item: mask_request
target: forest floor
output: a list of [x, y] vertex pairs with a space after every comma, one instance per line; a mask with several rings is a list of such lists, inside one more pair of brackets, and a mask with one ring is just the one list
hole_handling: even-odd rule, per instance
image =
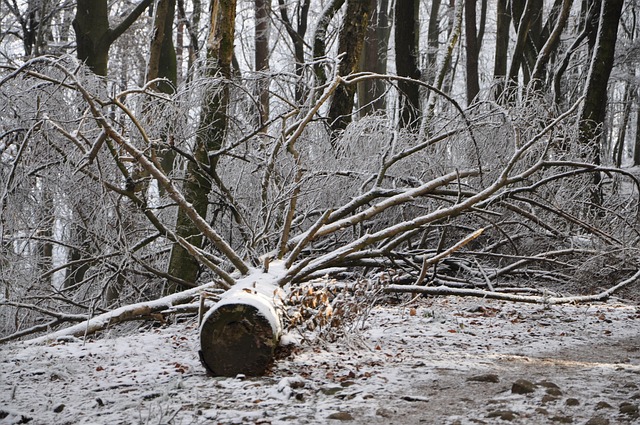
[[198, 359], [197, 319], [191, 317], [172, 325], [113, 331], [86, 342], [74, 340], [39, 346], [16, 343], [0, 346], [0, 424], [324, 424], [339, 423], [370, 424], [563, 424], [640, 424], [640, 304], [618, 299], [590, 305], [543, 306], [449, 297], [445, 298], [421, 298], [409, 305], [384, 305], [373, 308], [362, 330], [355, 331], [342, 341], [320, 345], [300, 344], [293, 353], [279, 360], [267, 376], [260, 378], [208, 378]]

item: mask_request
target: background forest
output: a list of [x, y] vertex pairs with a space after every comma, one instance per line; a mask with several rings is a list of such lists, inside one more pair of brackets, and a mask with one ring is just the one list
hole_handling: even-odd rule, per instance
[[122, 306], [179, 292], [209, 281], [228, 289], [241, 276], [280, 259], [285, 264], [275, 283], [293, 289], [320, 276], [370, 277], [374, 290], [469, 294], [538, 302], [548, 301], [549, 289], [601, 300], [639, 277], [638, 167], [640, 163], [638, 4], [632, 0], [280, 0], [276, 1], [98, 0], [1, 0], [0, 13], [0, 342], [55, 329]]

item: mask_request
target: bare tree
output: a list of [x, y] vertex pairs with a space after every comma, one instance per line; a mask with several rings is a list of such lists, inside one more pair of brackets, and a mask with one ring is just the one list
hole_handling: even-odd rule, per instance
[[77, 50], [77, 57], [89, 67], [97, 75], [107, 76], [109, 49], [116, 39], [124, 33], [152, 2], [152, 0], [141, 0], [136, 6], [119, 24], [112, 28], [110, 26], [107, 0], [79, 0], [77, 3], [76, 14], [73, 24], [76, 36]]
[[[340, 31], [338, 49], [339, 60], [338, 75], [346, 76], [357, 72], [364, 44], [364, 39], [369, 19], [371, 3], [369, 0], [347, 0], [347, 7]], [[354, 98], [356, 87], [351, 85], [341, 85], [335, 89], [328, 114], [329, 122], [333, 136], [345, 129], [351, 118], [354, 102]]]
[[[218, 160], [215, 152], [221, 149], [225, 141], [227, 126], [227, 110], [229, 98], [228, 80], [231, 76], [231, 66], [233, 54], [234, 27], [236, 10], [236, 1], [216, 0], [210, 4], [210, 22], [207, 46], [207, 56], [206, 73], [215, 83], [205, 94], [192, 157], [187, 166], [183, 190], [186, 201], [193, 205], [194, 210], [203, 220], [207, 215], [210, 193], [217, 174], [216, 168]], [[179, 243], [173, 248], [167, 272], [188, 282], [195, 282], [199, 272], [198, 262], [193, 258], [192, 253]], [[176, 226], [177, 235], [199, 249], [203, 246], [201, 230], [186, 210], [179, 209]], [[174, 293], [182, 286], [170, 281], [165, 293]]]
[[[401, 0], [396, 2], [395, 13], [395, 44], [396, 66], [398, 75], [404, 77], [415, 80], [419, 80], [421, 76], [418, 66], [419, 44], [419, 2], [411, 0]], [[399, 84], [400, 98], [400, 114], [399, 122], [400, 126], [412, 129], [420, 129], [419, 117], [421, 109], [420, 102], [419, 86], [407, 80], [400, 80]]]

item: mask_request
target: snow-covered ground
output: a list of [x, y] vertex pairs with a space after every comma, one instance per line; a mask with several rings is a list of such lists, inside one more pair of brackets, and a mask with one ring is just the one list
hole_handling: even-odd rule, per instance
[[319, 347], [302, 344], [289, 356], [278, 361], [268, 376], [260, 378], [208, 378], [198, 359], [197, 319], [191, 318], [171, 326], [103, 335], [99, 340], [58, 342], [47, 346], [18, 343], [0, 346], [0, 424], [28, 423], [35, 424], [324, 424], [345, 422], [363, 424], [468, 424], [489, 423], [538, 424], [552, 423], [599, 424], [640, 424], [640, 306], [615, 300], [602, 304], [550, 307], [458, 298], [423, 298], [407, 306], [382, 306], [374, 308], [363, 330], [340, 342]]

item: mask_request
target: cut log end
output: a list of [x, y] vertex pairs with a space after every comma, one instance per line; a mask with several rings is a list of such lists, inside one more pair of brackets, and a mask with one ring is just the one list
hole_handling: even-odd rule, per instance
[[250, 376], [262, 376], [272, 363], [279, 336], [274, 331], [271, 321], [257, 308], [251, 304], [239, 303], [230, 303], [219, 306], [204, 318], [200, 332], [200, 340], [201, 344], [200, 357], [203, 364], [210, 374], [214, 376], [235, 376], [239, 374]]

